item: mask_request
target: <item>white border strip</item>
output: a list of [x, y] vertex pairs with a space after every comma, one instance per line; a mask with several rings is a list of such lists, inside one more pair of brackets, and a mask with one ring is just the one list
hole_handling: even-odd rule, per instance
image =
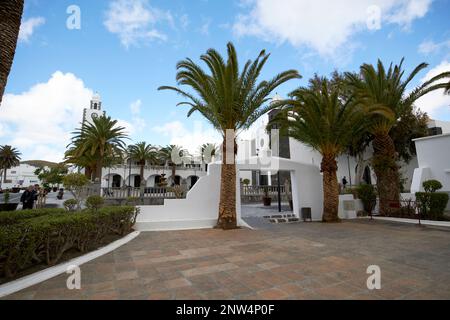
[[[419, 224], [419, 220], [415, 219], [398, 218], [386, 217], [378, 217], [374, 216], [372, 217], [376, 220], [381, 220], [388, 221], [405, 223], [414, 224]], [[421, 225], [426, 225], [444, 227], [450, 227], [450, 222], [448, 221], [440, 221], [424, 220], [420, 220]]]
[[64, 263], [46, 269], [7, 283], [0, 286], [0, 298], [4, 297], [52, 278], [66, 272], [68, 267], [72, 265], [80, 266], [88, 262], [113, 251], [137, 237], [141, 233], [138, 231], [134, 231], [126, 236], [107, 245], [97, 250], [76, 258]]

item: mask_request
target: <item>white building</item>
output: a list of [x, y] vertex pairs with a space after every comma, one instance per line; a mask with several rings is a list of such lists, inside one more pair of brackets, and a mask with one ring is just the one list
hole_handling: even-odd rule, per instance
[[[175, 176], [172, 178], [172, 167], [168, 166], [152, 166], [148, 164], [145, 166], [144, 173], [145, 185], [150, 188], [157, 187], [163, 173], [167, 180], [169, 186], [174, 185], [186, 184], [188, 188], [192, 187], [198, 179], [206, 174], [206, 170], [205, 165], [190, 163], [184, 163], [175, 167]], [[109, 168], [103, 168], [101, 186], [104, 188], [121, 188], [129, 186], [137, 188], [140, 187], [140, 167], [136, 162], [126, 163]], [[95, 92], [90, 102], [90, 107], [84, 109], [83, 116], [83, 123], [88, 122], [92, 123], [92, 119], [106, 115], [102, 105], [101, 96]]]
[[35, 173], [33, 172], [40, 167], [24, 163], [21, 163], [20, 165], [7, 170], [6, 175], [6, 179], [7, 180], [3, 181], [3, 172], [2, 177], [1, 189], [7, 189], [15, 187], [21, 188], [31, 186], [29, 185], [41, 184], [41, 182]]
[[[360, 159], [344, 154], [337, 158], [338, 169], [337, 174], [339, 182], [345, 177], [349, 185], [356, 185], [363, 181], [372, 184], [376, 184], [376, 176], [370, 165], [373, 151], [371, 144]], [[270, 139], [266, 129], [268, 122], [278, 111], [273, 110], [256, 122], [249, 130], [246, 134], [246, 137], [238, 140], [238, 153], [237, 157], [238, 161], [243, 161], [248, 158], [257, 156], [262, 153], [270, 152], [269, 143]], [[322, 159], [320, 153], [300, 142], [292, 138], [280, 137], [279, 154], [280, 158], [290, 159], [296, 162], [313, 165], [319, 167]], [[411, 187], [415, 168], [422, 167], [418, 161], [418, 157], [413, 157], [409, 163], [399, 161], [401, 178], [404, 180], [404, 192], [413, 191]], [[277, 176], [263, 171], [240, 172], [240, 179], [249, 179], [251, 185], [275, 185]], [[430, 120], [428, 126], [431, 137], [422, 138], [417, 140], [435, 141], [435, 135], [450, 133], [450, 121]], [[277, 95], [272, 100], [280, 100], [281, 96]], [[422, 148], [422, 143], [416, 143], [416, 147]], [[450, 150], [450, 144], [441, 150]], [[421, 161], [424, 156], [421, 154]], [[429, 157], [433, 157], [431, 153]]]

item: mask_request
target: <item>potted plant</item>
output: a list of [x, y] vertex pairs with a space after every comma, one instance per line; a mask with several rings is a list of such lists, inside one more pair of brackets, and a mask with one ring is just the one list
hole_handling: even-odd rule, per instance
[[269, 195], [269, 191], [268, 187], [265, 187], [264, 190], [263, 202], [264, 206], [271, 206], [271, 200], [272, 200], [270, 196]]
[[9, 202], [10, 198], [10, 194], [9, 190], [5, 190], [4, 193], [4, 202], [2, 203], [0, 203], [0, 211], [15, 211], [17, 208], [19, 203], [11, 203]]

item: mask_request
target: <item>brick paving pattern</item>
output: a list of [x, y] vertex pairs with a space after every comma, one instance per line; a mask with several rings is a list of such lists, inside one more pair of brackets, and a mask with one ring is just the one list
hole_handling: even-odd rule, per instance
[[[67, 290], [66, 285], [67, 273], [4, 298], [7, 299], [450, 299], [450, 230], [439, 229], [379, 221], [359, 220], [337, 224], [303, 223], [284, 225], [270, 225], [258, 218], [249, 223], [258, 226], [257, 230], [242, 229], [233, 231], [205, 230], [161, 232], [145, 232], [132, 241], [113, 252], [81, 266], [82, 290]], [[368, 290], [366, 284], [368, 276], [365, 271], [369, 265], [378, 265], [381, 269], [381, 290]]]

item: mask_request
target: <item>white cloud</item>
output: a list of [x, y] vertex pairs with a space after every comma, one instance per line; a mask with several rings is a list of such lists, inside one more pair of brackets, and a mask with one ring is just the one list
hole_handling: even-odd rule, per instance
[[[438, 113], [442, 112], [444, 113], [450, 109], [450, 95], [444, 95], [444, 89], [431, 92], [419, 99], [416, 104], [422, 111], [426, 111], [431, 117], [435, 117]], [[443, 61], [437, 66], [432, 69], [421, 79], [421, 83], [422, 83], [441, 73], [450, 71], [450, 61]], [[445, 82], [443, 79], [441, 82]]]
[[133, 133], [139, 132], [143, 131], [146, 126], [146, 121], [141, 117], [141, 113], [142, 101], [139, 99], [130, 104], [130, 109], [132, 116], [132, 121]]
[[83, 109], [88, 106], [93, 93], [91, 89], [86, 88], [82, 80], [71, 73], [56, 71], [47, 82], [36, 84], [27, 91], [19, 94], [6, 93], [0, 111], [0, 126], [3, 130], [1, 139], [18, 148], [23, 154], [23, 159], [35, 159], [55, 161], [61, 161], [65, 148], [70, 141], [70, 134], [79, 124], [82, 119]]
[[21, 24], [18, 39], [19, 37], [19, 41], [28, 42], [30, 38], [33, 34], [35, 29], [36, 28], [44, 24], [45, 24], [45, 19], [42, 17], [34, 17], [26, 20], [23, 20]]
[[131, 46], [137, 46], [142, 42], [146, 42], [154, 40], [167, 40], [167, 36], [162, 32], [156, 28], [157, 24], [166, 21], [169, 25], [173, 26], [173, 18], [170, 12], [166, 12], [149, 5], [149, 0], [113, 0], [110, 4], [106, 14], [104, 24], [109, 32], [117, 34], [122, 44], [127, 48]]
[[271, 42], [280, 43], [288, 42], [295, 47], [304, 47], [311, 48], [324, 56], [331, 56], [339, 49], [346, 47], [354, 35], [365, 30], [377, 30], [385, 24], [396, 24], [403, 28], [408, 28], [414, 20], [423, 17], [429, 9], [433, 0], [343, 0], [339, 1], [319, 0], [312, 1], [306, 0], [246, 0], [240, 3], [246, 12], [237, 16], [236, 20], [233, 26], [234, 33], [238, 36], [255, 36]]
[[182, 122], [178, 121], [174, 121], [165, 123], [161, 126], [154, 127], [153, 131], [162, 135], [169, 138], [169, 144], [179, 145], [188, 150], [192, 154], [198, 154], [199, 148], [202, 144], [207, 143], [222, 143], [222, 139], [220, 134], [215, 130], [211, 128], [204, 128], [201, 121], [195, 121], [193, 130], [187, 129]]
[[139, 99], [130, 104], [130, 110], [133, 116], [134, 115], [139, 115], [141, 110], [142, 103], [143, 102]]
[[210, 32], [209, 31], [212, 20], [208, 18], [209, 19], [205, 19], [204, 22], [200, 28], [200, 30], [199, 30], [201, 34], [206, 36], [209, 35]]
[[434, 54], [439, 52], [442, 50], [449, 50], [450, 48], [450, 40], [448, 40], [438, 43], [436, 43], [432, 40], [427, 40], [425, 41], [424, 41], [420, 44], [418, 49], [419, 53], [423, 54], [424, 55]]

